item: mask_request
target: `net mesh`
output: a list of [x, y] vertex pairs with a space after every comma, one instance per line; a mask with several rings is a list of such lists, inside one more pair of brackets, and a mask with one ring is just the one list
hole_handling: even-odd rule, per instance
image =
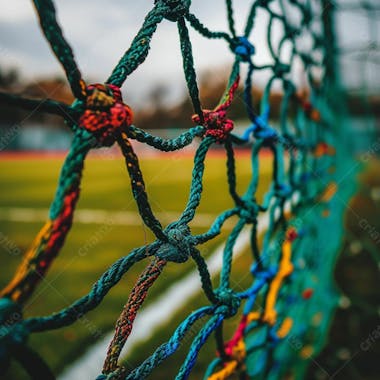
[[[347, 199], [352, 189], [339, 187], [339, 178], [350, 169], [349, 159], [339, 159], [345, 155], [342, 93], [337, 76], [334, 25], [334, 8], [329, 0], [261, 0], [252, 2], [243, 32], [236, 31], [232, 0], [225, 1], [228, 24], [228, 31], [211, 31], [192, 13], [190, 0], [156, 0], [131, 44], [105, 83], [86, 84], [56, 18], [54, 3], [49, 0], [34, 0], [43, 33], [64, 70], [76, 101], [70, 105], [51, 100], [42, 101], [0, 92], [1, 103], [61, 115], [75, 135], [61, 171], [55, 196], [51, 205], [49, 218], [27, 252], [14, 277], [1, 293], [0, 314], [3, 330], [0, 355], [4, 370], [12, 357], [18, 359], [35, 378], [53, 378], [52, 373], [42, 359], [25, 344], [29, 334], [66, 327], [99, 305], [112, 287], [116, 285], [134, 264], [143, 260], [149, 261], [133, 288], [116, 324], [114, 336], [110, 344], [99, 379], [143, 379], [177, 350], [197, 321], [202, 321], [202, 327], [193, 338], [186, 357], [179, 367], [176, 380], [188, 377], [205, 342], [211, 335], [215, 336], [217, 356], [205, 371], [205, 379], [224, 379], [237, 372], [241, 377], [275, 379], [289, 376], [302, 377], [311, 356], [321, 348], [332, 312], [337, 302], [337, 294], [332, 281], [332, 274], [342, 232], [342, 217]], [[153, 243], [137, 248], [114, 263], [95, 283], [90, 292], [65, 309], [50, 315], [9, 321], [12, 313], [19, 313], [58, 254], [71, 227], [79, 193], [84, 162], [91, 149], [110, 146], [117, 143], [124, 157], [133, 195], [144, 223], [157, 238]], [[120, 87], [147, 57], [151, 41], [158, 25], [163, 21], [175, 22], [178, 27], [185, 79], [194, 110], [194, 126], [174, 139], [161, 139], [133, 125], [133, 111], [123, 102]], [[151, 287], [170, 261], [179, 264], [191, 259], [199, 272], [200, 284], [210, 304], [193, 312], [178, 326], [170, 339], [159, 346], [152, 355], [131, 371], [120, 363], [120, 354], [132, 330], [134, 320]], [[130, 141], [135, 140], [167, 153], [182, 149], [195, 139], [201, 139], [195, 155], [188, 201], [180, 217], [164, 227], [151, 208], [138, 158]], [[224, 94], [213, 110], [204, 110], [200, 100], [189, 29], [193, 28], [206, 38], [223, 40], [234, 60]], [[204, 171], [209, 151], [216, 143], [224, 149], [226, 164], [226, 179], [234, 207], [221, 213], [204, 234], [192, 234], [190, 226], [201, 200]], [[236, 243], [244, 231], [249, 231], [252, 257], [250, 265], [251, 285], [246, 290], [234, 289], [231, 274]], [[202, 250], [203, 244], [217, 237], [228, 219], [234, 219], [234, 227], [225, 242], [219, 285], [214, 287]], [[237, 189], [235, 153], [242, 145], [252, 150], [252, 180], [242, 195]], [[235, 96], [243, 97], [250, 125], [241, 136], [233, 132], [234, 122], [227, 116]], [[260, 162], [265, 155], [272, 158], [271, 183], [261, 203], [255, 198], [260, 178]], [[257, 71], [264, 71], [268, 77], [259, 110], [253, 107], [252, 84]], [[274, 87], [282, 90], [279, 123], [274, 127], [270, 99]], [[265, 39], [269, 54], [267, 64], [256, 64], [254, 41], [258, 39]], [[240, 318], [233, 337], [223, 337], [223, 322], [238, 314]], [[258, 13], [268, 21], [265, 31], [254, 30]], [[263, 234], [259, 236], [260, 224], [265, 226]]]

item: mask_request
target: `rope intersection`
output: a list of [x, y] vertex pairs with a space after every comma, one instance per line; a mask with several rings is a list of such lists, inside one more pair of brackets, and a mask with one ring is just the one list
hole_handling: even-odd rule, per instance
[[[3, 333], [0, 342], [2, 366], [5, 370], [12, 357], [31, 368], [15, 351], [24, 352], [37, 363], [32, 378], [54, 378], [47, 365], [30, 350], [23, 350], [29, 334], [66, 327], [99, 305], [112, 287], [116, 285], [134, 264], [143, 260], [150, 261], [136, 282], [116, 323], [115, 332], [98, 379], [144, 379], [162, 362], [179, 349], [181, 343], [197, 321], [204, 321], [176, 375], [177, 380], [188, 378], [203, 345], [211, 335], [215, 334], [217, 355], [206, 371], [204, 379], [213, 380], [227, 379], [232, 373], [239, 373], [241, 378], [254, 378], [260, 374], [269, 379], [282, 378], [292, 367], [295, 371], [297, 360], [306, 358], [302, 351], [289, 347], [290, 337], [317, 352], [337, 298], [330, 277], [339, 239], [342, 210], [333, 200], [338, 187], [334, 179], [337, 140], [334, 113], [327, 96], [335, 83], [326, 62], [334, 57], [326, 30], [315, 28], [323, 22], [310, 0], [252, 0], [242, 35], [236, 30], [233, 0], [226, 0], [228, 31], [211, 31], [191, 11], [191, 0], [155, 0], [139, 31], [105, 83], [86, 85], [69, 45], [57, 21], [55, 8], [52, 0], [33, 0], [42, 30], [63, 69], [76, 100], [70, 105], [46, 99], [40, 111], [61, 115], [75, 134], [61, 172], [56, 193], [51, 205], [49, 218], [26, 253], [14, 277], [1, 293], [0, 312]], [[22, 319], [21, 310], [59, 253], [70, 230], [80, 190], [83, 167], [88, 151], [118, 144], [124, 157], [133, 195], [144, 223], [153, 233], [156, 239], [153, 243], [137, 248], [114, 263], [94, 284], [90, 292], [66, 308], [51, 315]], [[120, 87], [146, 58], [157, 27], [162, 22], [175, 22], [178, 28], [185, 80], [194, 111], [194, 126], [174, 139], [161, 139], [133, 125], [133, 110], [123, 101]], [[120, 361], [120, 354], [133, 328], [133, 322], [151, 287], [170, 262], [180, 264], [192, 259], [199, 272], [201, 286], [210, 304], [193, 312], [179, 325], [170, 339], [161, 345], [135, 369], [128, 371]], [[130, 140], [136, 140], [164, 152], [180, 150], [197, 138], [201, 140], [194, 157], [191, 186], [187, 203], [179, 219], [164, 227], [152, 210], [137, 156]], [[189, 26], [206, 38], [223, 40], [234, 61], [224, 95], [213, 110], [202, 109], [189, 31]], [[190, 225], [201, 201], [204, 171], [208, 152], [215, 143], [222, 146], [226, 155], [226, 177], [234, 207], [221, 213], [206, 232], [193, 236]], [[235, 289], [231, 274], [235, 241], [246, 226], [251, 229], [252, 283], [248, 289]], [[236, 218], [235, 226], [226, 240], [219, 286], [214, 287], [200, 246], [220, 234], [223, 225], [229, 218]], [[249, 146], [252, 151], [252, 179], [244, 194], [238, 194], [235, 151], [240, 146]], [[272, 156], [272, 182], [262, 201], [255, 199], [260, 177], [260, 154], [266, 148]], [[255, 62], [255, 41], [265, 37], [255, 30], [255, 21], [263, 12], [268, 17], [268, 25], [265, 38], [268, 46], [269, 63], [260, 65]], [[234, 134], [234, 121], [228, 117], [231, 104], [237, 97], [243, 101], [251, 124], [242, 135]], [[253, 76], [258, 71], [269, 73], [259, 112], [254, 108], [252, 96]], [[35, 107], [40, 101], [0, 92], [0, 102], [29, 109]], [[279, 126], [272, 126], [270, 96], [275, 85], [282, 88]], [[241, 317], [233, 337], [225, 342], [223, 336], [223, 322], [238, 313]], [[301, 65], [307, 84], [306, 93], [294, 80], [294, 66]], [[268, 212], [270, 224], [263, 237], [257, 236], [258, 218]], [[299, 40], [304, 35], [313, 41], [308, 50], [302, 50]], [[316, 245], [330, 229], [334, 233], [320, 250]], [[289, 16], [293, 12], [302, 16], [298, 26]], [[279, 39], [273, 31], [276, 23], [283, 32]], [[8, 321], [16, 311], [20, 318]], [[321, 0], [318, 5], [323, 8], [328, 2]]]

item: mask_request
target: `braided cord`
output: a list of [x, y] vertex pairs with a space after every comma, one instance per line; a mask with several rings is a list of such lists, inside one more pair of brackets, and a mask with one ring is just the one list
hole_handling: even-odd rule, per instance
[[56, 11], [53, 2], [49, 0], [33, 0], [36, 9], [39, 17], [41, 28], [55, 55], [64, 68], [68, 80], [72, 91], [75, 97], [82, 100], [86, 95], [85, 90], [85, 84], [83, 80], [79, 69], [75, 61], [73, 52], [70, 46], [65, 39], [62, 31], [56, 19]]
[[232, 38], [227, 33], [223, 32], [214, 32], [210, 30], [204, 25], [203, 25], [197, 17], [193, 14], [190, 13], [186, 15], [186, 18], [194, 29], [197, 30], [200, 34], [209, 39], [224, 39], [228, 42], [230, 43], [232, 42]]
[[[336, 122], [337, 100], [331, 101], [330, 92], [337, 93], [334, 40], [330, 1], [320, 0], [323, 32], [317, 32], [313, 25], [321, 21], [311, 10], [311, 4], [293, 0], [278, 0], [278, 8], [271, 7], [272, 0], [251, 1], [242, 35], [238, 34], [232, 0], [226, 0], [228, 32], [210, 30], [190, 10], [191, 0], [156, 0], [132, 42], [104, 84], [85, 85], [71, 49], [58, 24], [53, 2], [49, 0], [34, 0], [43, 33], [63, 67], [76, 100], [71, 106], [51, 100], [35, 100], [0, 92], [0, 103], [60, 115], [66, 120], [74, 132], [74, 139], [61, 171], [56, 193], [51, 206], [48, 220], [27, 252], [13, 279], [0, 295], [0, 322], [5, 338], [0, 341], [0, 350], [4, 353], [4, 368], [13, 355], [28, 371], [31, 367], [26, 355], [34, 356], [41, 378], [51, 376], [47, 366], [24, 347], [28, 334], [56, 329], [70, 325], [99, 305], [110, 290], [134, 264], [152, 257], [136, 282], [118, 319], [99, 380], [114, 379], [144, 379], [167, 358], [175, 353], [196, 322], [204, 319], [177, 374], [176, 379], [187, 379], [203, 346], [211, 335], [215, 335], [217, 357], [205, 372], [205, 379], [222, 380], [236, 373], [242, 378], [284, 378], [290, 369], [296, 374], [305, 355], [289, 352], [285, 339], [291, 334], [316, 353], [322, 345], [321, 339], [309, 337], [323, 336], [337, 298], [331, 290], [331, 274], [338, 245], [343, 206], [334, 199], [340, 189], [332, 169], [339, 166]], [[144, 224], [152, 231], [156, 239], [153, 243], [134, 249], [130, 254], [117, 260], [95, 283], [88, 294], [52, 315], [22, 319], [7, 325], [7, 318], [28, 299], [58, 254], [70, 230], [77, 201], [85, 158], [92, 148], [109, 147], [116, 141], [124, 158], [133, 196]], [[164, 20], [177, 23], [185, 79], [194, 111], [194, 126], [174, 139], [163, 139], [133, 125], [133, 111], [123, 102], [120, 88], [128, 76], [142, 64], [148, 55], [151, 41], [160, 23]], [[177, 328], [170, 339], [134, 369], [128, 371], [120, 361], [120, 354], [132, 330], [134, 320], [148, 293], [168, 262], [183, 263], [191, 258], [199, 273], [199, 284], [210, 304], [191, 313]], [[164, 152], [177, 151], [193, 143], [197, 138], [201, 139], [195, 153], [188, 200], [178, 220], [164, 227], [153, 213], [132, 139]], [[206, 38], [222, 40], [234, 59], [223, 96], [211, 111], [202, 108], [189, 31], [189, 26]], [[234, 205], [217, 216], [207, 231], [193, 236], [190, 227], [202, 199], [205, 166], [210, 148], [220, 145], [226, 157], [225, 168], [228, 190]], [[230, 218], [236, 219], [225, 243], [218, 287], [214, 287], [209, 266], [203, 254], [201, 245], [217, 237]], [[248, 231], [252, 262], [246, 267], [251, 282], [245, 289], [236, 284], [231, 274], [240, 239]], [[270, 57], [269, 63], [256, 65], [254, 43], [259, 35], [252, 35], [259, 12], [266, 12], [268, 22], [265, 35]], [[244, 192], [238, 186], [239, 156], [235, 155], [236, 145], [251, 148], [251, 179]], [[241, 92], [249, 124], [242, 135], [233, 134], [234, 121], [228, 117], [232, 105]], [[267, 71], [269, 75], [258, 110], [252, 95], [255, 71]], [[256, 198], [263, 176], [262, 161], [265, 156], [271, 157], [270, 182], [261, 200]], [[276, 84], [283, 89], [279, 110], [279, 127], [271, 126], [275, 110], [270, 99]], [[296, 60], [301, 64], [307, 85], [306, 92], [294, 83], [292, 73]], [[225, 321], [240, 312], [240, 320], [231, 339], [224, 342]], [[302, 35], [310, 36], [314, 44], [309, 50], [298, 47], [297, 38]], [[302, 22], [298, 25], [289, 21], [290, 8], [302, 14]], [[325, 251], [316, 253], [314, 248], [318, 241], [327, 241]], [[276, 22], [283, 26], [283, 35], [278, 39], [274, 30]], [[260, 227], [261, 215], [268, 221], [265, 231]], [[313, 73], [315, 67], [324, 69], [321, 77]], [[320, 325], [312, 322], [322, 312]], [[314, 289], [319, 289], [322, 294], [314, 296]], [[347, 190], [340, 197], [349, 199]], [[286, 46], [290, 47], [290, 54], [285, 54]], [[243, 86], [239, 88], [241, 74]]]
[[156, 6], [148, 13], [140, 30], [134, 39], [131, 45], [114, 69], [110, 77], [108, 78], [107, 83], [113, 84], [120, 87], [129, 75], [145, 60], [148, 54], [150, 46], [150, 41], [157, 28], [157, 25], [163, 20], [163, 16], [159, 11], [158, 7]]
[[129, 141], [125, 132], [122, 132], [118, 138], [118, 142], [124, 156], [128, 172], [130, 176], [133, 195], [137, 203], [139, 210], [144, 222], [152, 231], [157, 237], [165, 239], [165, 235], [163, 233], [161, 224], [154, 216], [149, 203], [142, 174], [139, 165], [138, 159]]
[[118, 360], [120, 353], [132, 330], [133, 323], [138, 311], [145, 299], [148, 291], [162, 271], [167, 262], [157, 258], [152, 260], [140, 276], [129, 297], [128, 301], [123, 310], [116, 324], [114, 336], [109, 346], [106, 358], [103, 367], [103, 373], [108, 373], [113, 371], [117, 368]]
[[183, 58], [183, 67], [186, 80], [188, 86], [189, 94], [193, 103], [194, 111], [196, 114], [200, 115], [202, 121], [202, 116], [201, 105], [199, 99], [199, 93], [194, 65], [191, 43], [187, 27], [183, 18], [178, 21], [178, 28], [180, 40], [182, 56]]
[[92, 135], [83, 130], [78, 130], [74, 138], [71, 149], [66, 159], [61, 172], [58, 188], [50, 209], [49, 219], [39, 233], [16, 272], [15, 276], [7, 286], [2, 291], [1, 295], [12, 298], [14, 301], [23, 302], [30, 296], [34, 289], [46, 273], [52, 262], [59, 252], [71, 227], [75, 208], [79, 195], [79, 189], [85, 157], [92, 146], [94, 141]]

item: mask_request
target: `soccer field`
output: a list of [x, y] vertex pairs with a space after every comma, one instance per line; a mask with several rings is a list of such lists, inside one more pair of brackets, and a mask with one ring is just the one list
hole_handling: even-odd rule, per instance
[[[119, 258], [126, 255], [133, 249], [153, 240], [152, 234], [143, 225], [130, 190], [129, 180], [123, 159], [106, 159], [90, 157], [86, 162], [78, 205], [73, 227], [59, 256], [54, 263], [45, 280], [41, 283], [25, 306], [24, 317], [47, 314], [60, 310], [88, 292], [91, 286], [110, 265]], [[11, 278], [25, 251], [41, 227], [53, 196], [64, 157], [44, 158], [35, 157], [20, 159], [4, 159], [0, 161], [0, 230], [1, 234], [0, 255], [2, 266], [0, 285], [4, 286]], [[138, 275], [147, 263], [143, 262], [133, 267], [110, 292], [100, 306], [72, 326], [57, 331], [35, 334], [30, 338], [30, 345], [35, 348], [57, 373], [104, 334], [113, 329], [116, 320]], [[173, 220], [185, 207], [189, 191], [192, 167], [192, 157], [169, 154], [141, 159], [141, 166], [152, 208], [164, 225]], [[225, 161], [221, 154], [211, 153], [206, 161], [203, 198], [196, 217], [191, 226], [194, 234], [206, 231], [217, 214], [234, 205], [227, 189]], [[181, 265], [170, 264], [165, 269], [165, 274], [152, 288], [146, 302], [152, 302], [158, 294], [195, 266], [189, 261]], [[238, 180], [238, 189], [243, 193], [252, 175], [249, 154], [238, 154], [236, 161]], [[261, 159], [259, 198], [268, 187], [271, 173], [271, 161]], [[232, 225], [226, 225], [219, 239], [203, 246], [202, 252], [206, 257], [226, 235]]]
[[[107, 268], [120, 257], [128, 254], [134, 248], [152, 241], [152, 235], [143, 226], [131, 194], [129, 181], [122, 159], [111, 160], [91, 157], [86, 161], [82, 185], [82, 191], [72, 230], [68, 236], [66, 244], [47, 275], [25, 307], [25, 317], [57, 312], [88, 292], [91, 286]], [[9, 158], [0, 160], [0, 260], [1, 260], [0, 285], [3, 286], [9, 281], [23, 254], [42, 225], [54, 192], [63, 158]], [[110, 292], [100, 306], [71, 326], [60, 330], [31, 335], [29, 343], [48, 363], [57, 375], [64, 367], [76, 360], [89, 347], [111, 331], [137, 277], [146, 263], [136, 264]], [[344, 253], [349, 251], [359, 238], [363, 245], [361, 254], [343, 254], [335, 274], [339, 284], [349, 296], [359, 299], [361, 305], [378, 297], [377, 276], [372, 269], [371, 254], [378, 263], [378, 252], [367, 232], [357, 226], [357, 214], [365, 217], [369, 225], [380, 228], [376, 212], [378, 201], [371, 199], [371, 194], [377, 195], [380, 184], [374, 174], [378, 172], [379, 162], [374, 160], [361, 177], [361, 189], [352, 201], [346, 218], [347, 234], [343, 248]], [[165, 226], [183, 209], [188, 195], [193, 159], [187, 156], [165, 155], [150, 157], [140, 161], [153, 209]], [[204, 231], [218, 212], [233, 205], [228, 193], [224, 160], [220, 154], [210, 154], [206, 161], [204, 196], [191, 229], [195, 233]], [[359, 347], [369, 327], [375, 324], [375, 314], [360, 311], [355, 303], [351, 308], [339, 310], [333, 324], [330, 343], [317, 360], [329, 369], [339, 364], [331, 361], [332, 354], [340, 350], [344, 336], [347, 347]], [[181, 311], [168, 317], [167, 325], [155, 333], [148, 343], [135, 346], [124, 365], [134, 367], [164, 341], [166, 341], [179, 323], [190, 311], [206, 303], [201, 295], [191, 299]], [[164, 273], [151, 289], [145, 304], [153, 303], [161, 293], [195, 267], [191, 261], [181, 264], [168, 264]], [[154, 379], [171, 379], [183, 358], [194, 334], [165, 365], [155, 370]], [[192, 379], [202, 378], [206, 366], [215, 355], [215, 344], [212, 338], [205, 345], [192, 372]], [[237, 155], [238, 187], [243, 192], [251, 177], [250, 156]], [[271, 174], [271, 160], [261, 158], [259, 199], [268, 186]], [[246, 254], [237, 259], [234, 265], [234, 273], [244, 288], [247, 271]], [[372, 379], [363, 375], [370, 372], [369, 364], [374, 355], [359, 355], [355, 358], [360, 368], [369, 368], [368, 371], [360, 370], [364, 379]], [[226, 237], [231, 225], [227, 225], [219, 239], [201, 249], [206, 257]], [[361, 326], [356, 333], [346, 331], [345, 322], [356, 317]], [[25, 379], [28, 378], [15, 365], [5, 379]], [[233, 319], [226, 321], [226, 335], [236, 327]]]

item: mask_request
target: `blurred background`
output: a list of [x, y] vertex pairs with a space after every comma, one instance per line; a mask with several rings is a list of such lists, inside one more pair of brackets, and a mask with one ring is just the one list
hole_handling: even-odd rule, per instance
[[[380, 5], [378, 0], [342, 0], [333, 2], [335, 8], [339, 71], [345, 92], [349, 126], [342, 125], [349, 133], [350, 152], [355, 156], [360, 173], [357, 177], [357, 191], [347, 208], [345, 223], [346, 231], [335, 273], [337, 286], [341, 294], [340, 305], [333, 320], [325, 350], [312, 359], [307, 379], [378, 379], [380, 375], [380, 275], [380, 160]], [[137, 209], [132, 201], [127, 177], [117, 148], [94, 151], [86, 165], [81, 197], [73, 229], [60, 257], [26, 309], [26, 316], [46, 314], [64, 307], [89, 290], [91, 285], [115, 259], [152, 239], [137, 216]], [[0, 257], [1, 263], [0, 286], [7, 284], [22, 255], [45, 220], [62, 163], [73, 136], [60, 117], [0, 105]], [[163, 137], [173, 137], [193, 125], [189, 115], [193, 113], [184, 78], [176, 23], [162, 22], [154, 36], [148, 58], [127, 80], [122, 88], [124, 101], [135, 110], [135, 125]], [[139, 28], [153, 1], [94, 0], [90, 1], [55, 0], [59, 21], [74, 51], [77, 61], [87, 83], [104, 82]], [[26, 0], [0, 1], [0, 90], [37, 98], [51, 98], [70, 104], [73, 99], [60, 67], [41, 33], [32, 3]], [[99, 313], [90, 313], [75, 325], [57, 332], [50, 332], [32, 337], [31, 343], [62, 378], [74, 378], [65, 371], [69, 365], [80, 366], [81, 356], [107, 338], [141, 266], [137, 266], [122, 287], [116, 287], [106, 299]], [[136, 142], [135, 147], [142, 157], [141, 164], [153, 206], [163, 220], [171, 220], [185, 205], [191, 175], [193, 146], [183, 153], [162, 157]], [[203, 108], [214, 108], [223, 93], [233, 58], [224, 41], [205, 39], [190, 30]], [[232, 202], [224, 192], [224, 163], [216, 148], [207, 165], [205, 194], [193, 230], [204, 232], [215, 216]], [[195, 293], [174, 317], [166, 316], [164, 329], [152, 333], [148, 344], [140, 341], [126, 360], [132, 366], [139, 362], [160, 342], [169, 336], [178, 322], [200, 302]], [[226, 8], [216, 1], [192, 0], [192, 10], [211, 30], [227, 30]], [[255, 64], [265, 64], [271, 59], [266, 41], [259, 33], [267, 28], [267, 13], [258, 12], [252, 38], [256, 49]], [[191, 266], [186, 264], [180, 269], [169, 266], [165, 279], [157, 283], [146, 303], [153, 302], [163, 290], [190, 271]], [[242, 101], [238, 96], [228, 115], [236, 121], [236, 134], [241, 133], [249, 124]], [[238, 154], [239, 186], [243, 189], [251, 178], [249, 152], [242, 149]], [[254, 75], [253, 99], [257, 110], [269, 75], [259, 72]], [[237, 29], [242, 30], [251, 1], [234, 1]], [[270, 98], [273, 122], [277, 122], [282, 93], [275, 85]], [[194, 371], [197, 379], [215, 350], [212, 346], [207, 346]], [[305, 85], [301, 66], [296, 64], [292, 73], [294, 81], [301, 87]], [[230, 230], [227, 224], [220, 239], [206, 246], [205, 255], [211, 254]], [[26, 375], [15, 366], [6, 378], [24, 379]], [[264, 192], [269, 176], [264, 164], [260, 192]], [[236, 264], [238, 273], [245, 271], [244, 254]], [[157, 373], [155, 379], [171, 378], [166, 370]], [[176, 199], [169, 195], [175, 185]], [[282, 29], [274, 30], [280, 39]]]

